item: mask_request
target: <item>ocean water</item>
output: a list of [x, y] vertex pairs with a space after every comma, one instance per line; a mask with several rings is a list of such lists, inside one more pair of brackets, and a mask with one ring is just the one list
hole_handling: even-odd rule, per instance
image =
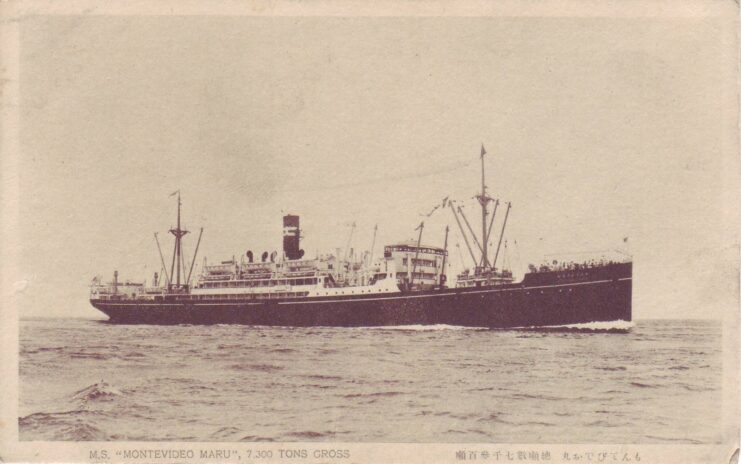
[[341, 329], [335, 328], [281, 328], [230, 326], [127, 326], [83, 319], [34, 319], [20, 321], [20, 440], [318, 441], [544, 443], [712, 443], [720, 441], [721, 375], [721, 323], [692, 320], [650, 320], [610, 325], [579, 326], [554, 330], [488, 330], [445, 326]]

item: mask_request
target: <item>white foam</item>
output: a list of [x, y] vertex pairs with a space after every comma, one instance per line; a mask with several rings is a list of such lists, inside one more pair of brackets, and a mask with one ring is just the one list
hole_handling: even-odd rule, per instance
[[564, 327], [573, 328], [585, 329], [598, 330], [608, 330], [613, 329], [624, 330], [628, 330], [634, 327], [633, 321], [618, 320], [614, 321], [593, 322], [580, 324], [568, 325]]
[[100, 397], [107, 396], [114, 396], [121, 395], [121, 392], [110, 384], [102, 380], [100, 382], [93, 384], [75, 393], [73, 398], [80, 400], [86, 401]]
[[444, 324], [426, 325], [416, 324], [414, 325], [386, 326], [360, 327], [355, 328], [358, 329], [396, 330], [407, 331], [431, 331], [454, 330], [488, 330], [488, 327], [479, 327], [457, 326]]
[[532, 326], [526, 328], [562, 328], [584, 330], [606, 331], [609, 330], [628, 330], [634, 327], [634, 323], [632, 321], [618, 320], [613, 321], [606, 321], [572, 324], [549, 326]]

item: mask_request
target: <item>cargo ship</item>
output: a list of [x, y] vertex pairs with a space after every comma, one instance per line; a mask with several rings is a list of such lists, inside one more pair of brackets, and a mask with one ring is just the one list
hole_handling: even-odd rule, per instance
[[[155, 273], [150, 284], [119, 280], [117, 270], [111, 282], [93, 279], [89, 303], [109, 317], [109, 322], [125, 324], [236, 324], [299, 327], [358, 327], [424, 325], [445, 325], [490, 328], [523, 328], [563, 326], [588, 323], [632, 320], [632, 263], [629, 258], [560, 262], [555, 260], [539, 266], [531, 265], [520, 281], [516, 281], [511, 271], [497, 266], [511, 205], [508, 202], [497, 241], [493, 228], [500, 202], [487, 194], [484, 166], [486, 151], [481, 147], [481, 189], [474, 198], [481, 207], [481, 230], [478, 238], [459, 203], [446, 197], [433, 211], [449, 210], [472, 260], [470, 267], [457, 275], [453, 285], [448, 285], [448, 226], [442, 247], [422, 243], [424, 221], [415, 230], [418, 239], [384, 245], [382, 256], [374, 257], [375, 236], [370, 251], [356, 257], [351, 250], [306, 258], [301, 247], [300, 216], [288, 214], [283, 217], [283, 252], [245, 253], [211, 265], [205, 259], [198, 276], [192, 275], [203, 231], [199, 234], [192, 262], [186, 264], [182, 251], [182, 239], [189, 232], [181, 227], [181, 197], [177, 191], [177, 225], [169, 230], [175, 240], [168, 271], [157, 234], [155, 238], [162, 267], [160, 273]], [[490, 240], [498, 242], [493, 254], [489, 252]]]

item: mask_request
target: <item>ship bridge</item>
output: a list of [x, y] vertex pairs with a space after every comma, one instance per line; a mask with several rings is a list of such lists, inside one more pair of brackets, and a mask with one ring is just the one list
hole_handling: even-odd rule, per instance
[[441, 281], [441, 276], [445, 273], [443, 268], [447, 252], [444, 248], [419, 244], [413, 241], [387, 245], [384, 249], [384, 256], [388, 266], [394, 270], [401, 286], [406, 287], [414, 286], [423, 288], [437, 286]]

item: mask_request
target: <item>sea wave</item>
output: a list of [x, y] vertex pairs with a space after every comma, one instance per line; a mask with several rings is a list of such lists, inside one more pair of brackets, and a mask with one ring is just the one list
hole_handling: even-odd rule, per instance
[[211, 434], [210, 437], [211, 439], [220, 440], [229, 438], [233, 438], [233, 437], [241, 432], [240, 429], [232, 426], [226, 426], [220, 428], [216, 431]]
[[123, 393], [102, 379], [101, 381], [88, 386], [76, 392], [72, 395], [72, 399], [86, 402], [94, 400], [107, 399], [112, 397], [121, 395]]
[[[722, 324], [639, 320], [627, 335], [613, 335], [609, 332], [633, 326], [625, 321], [522, 330], [494, 330], [454, 326], [402, 326], [365, 329], [330, 328], [176, 327], [116, 326], [80, 321], [55, 320], [21, 326], [18, 424], [20, 440], [109, 441], [306, 441], [493, 442], [511, 443], [518, 439], [550, 444], [578, 436], [585, 443], [693, 443], [716, 443], [721, 435], [722, 391]], [[79, 359], [72, 353], [100, 353], [108, 359]]]
[[268, 364], [234, 364], [229, 367], [236, 370], [269, 372], [272, 372], [284, 369], [284, 367], [276, 365]]
[[84, 410], [74, 410], [65, 412], [47, 413], [43, 412], [35, 413], [19, 418], [18, 422], [21, 439], [27, 436], [33, 436], [37, 439], [42, 438], [52, 440], [85, 441], [102, 441], [108, 439], [105, 433], [98, 428], [91, 424], [93, 418], [97, 413]]
[[317, 380], [334, 381], [338, 381], [342, 380], [342, 377], [338, 376], [329, 375], [317, 374], [310, 374], [312, 375], [308, 375], [302, 376], [308, 379]]
[[341, 395], [344, 398], [352, 398], [373, 397], [388, 397], [401, 395], [405, 394], [403, 392], [395, 391], [388, 391], [384, 392], [360, 393], [347, 394]]
[[635, 387], [642, 388], [657, 388], [657, 386], [655, 385], [638, 382], [630, 382], [630, 385]]
[[102, 415], [106, 413], [99, 407], [123, 394], [120, 390], [102, 380], [69, 394], [52, 398], [32, 409], [26, 410], [27, 414], [19, 418], [22, 426], [42, 425], [46, 423], [55, 423], [64, 422], [76, 418]]

